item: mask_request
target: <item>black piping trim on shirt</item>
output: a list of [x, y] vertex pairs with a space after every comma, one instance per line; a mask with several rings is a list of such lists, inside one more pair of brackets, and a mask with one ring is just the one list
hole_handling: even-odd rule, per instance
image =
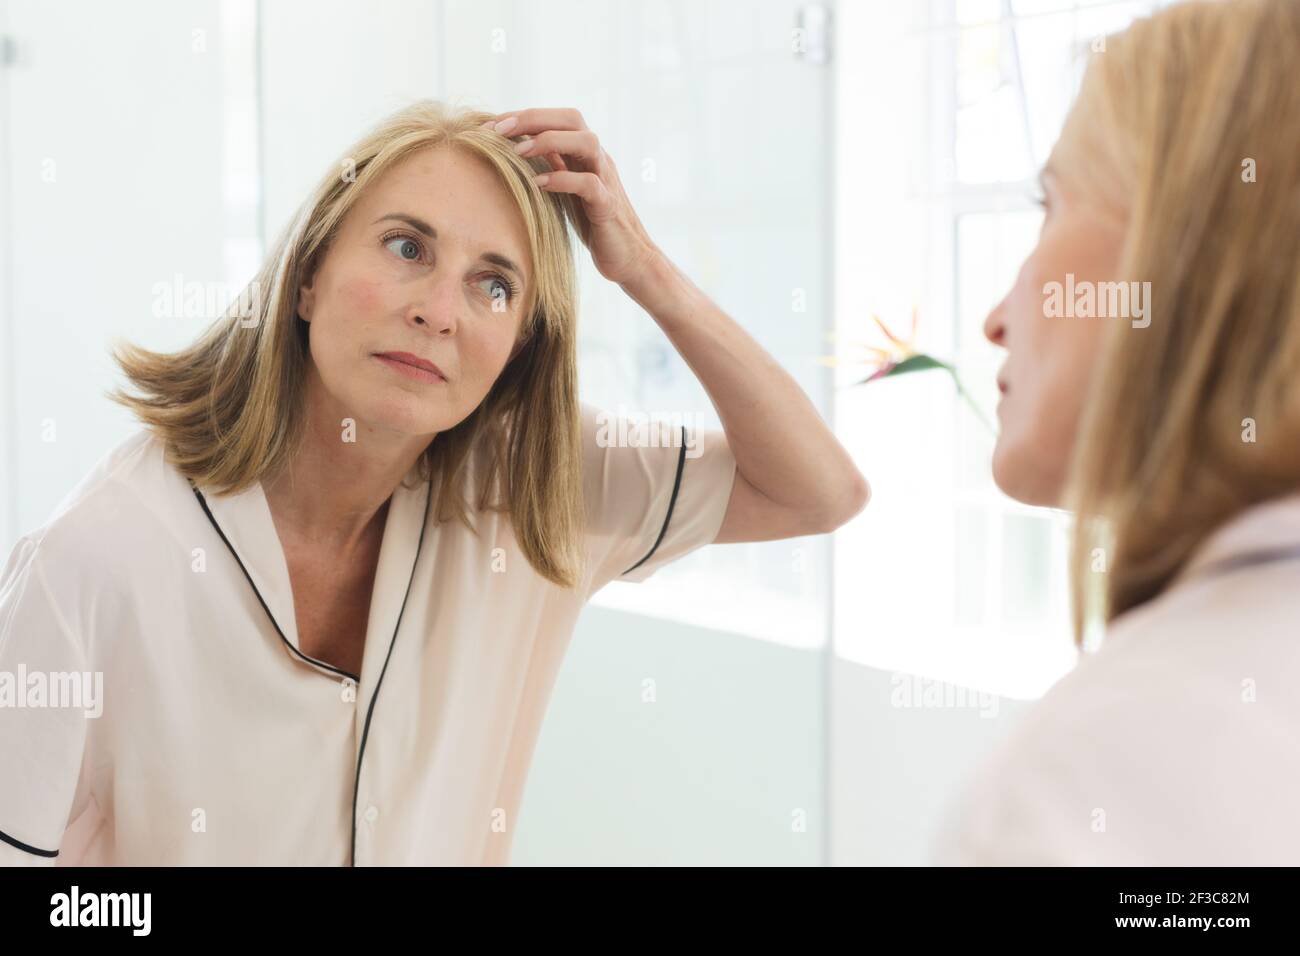
[[682, 478], [685, 460], [687, 435], [685, 426], [681, 426], [681, 440], [680, 449], [673, 489], [666, 515], [658, 537], [649, 552], [635, 564], [621, 574], [626, 575], [646, 562], [655, 552], [666, 535], [676, 502]]
[[34, 847], [16, 839], [0, 830], [0, 842], [8, 844], [20, 850], [36, 856], [48, 858], [56, 858], [59, 854], [59, 850], [46, 850]]
[[1281, 561], [1300, 559], [1300, 546], [1280, 546], [1273, 548], [1250, 551], [1233, 555], [1204, 565], [1195, 572], [1193, 576], [1216, 576], [1259, 565]]
[[204, 497], [191, 478], [190, 481], [191, 486], [205, 514], [235, 559], [257, 598], [284, 644], [293, 654], [305, 662], [347, 678], [358, 684], [361, 678], [344, 670], [304, 654], [287, 639], [256, 586], [239, 556], [213, 516]]
[[[357, 760], [352, 810], [352, 829], [349, 866], [355, 866], [356, 826], [356, 815], [362, 764], [374, 709], [392, 653], [413, 582], [426, 531], [432, 496], [432, 482], [430, 480], [426, 498], [426, 505], [415, 557], [399, 614], [381, 672], [369, 702]], [[191, 478], [190, 485], [209, 520], [236, 560], [258, 599], [285, 645], [299, 657], [305, 661], [349, 678], [360, 684], [360, 677], [304, 655], [287, 640], [240, 559], [213, 516], [204, 498]], [[31, 850], [43, 854], [48, 851]], [[15, 843], [23, 849], [32, 849]]]
[[369, 702], [357, 762], [352, 811], [352, 830], [351, 849], [349, 865], [355, 867], [356, 829], [357, 805], [362, 765], [371, 722], [381, 686], [389, 664], [402, 618], [412, 586], [427, 526], [428, 516], [432, 495], [432, 483], [431, 479], [426, 500], [425, 516], [421, 526], [416, 555], [397, 621], [382, 668]]

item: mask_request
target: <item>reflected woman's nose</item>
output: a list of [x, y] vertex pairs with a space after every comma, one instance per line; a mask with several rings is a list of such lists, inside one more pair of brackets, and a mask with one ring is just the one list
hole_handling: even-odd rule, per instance
[[418, 325], [424, 326], [429, 331], [443, 335], [454, 334], [458, 326], [458, 309], [462, 306], [459, 298], [461, 294], [460, 281], [447, 269], [440, 275], [436, 274], [430, 278], [425, 295], [410, 306], [411, 321]]

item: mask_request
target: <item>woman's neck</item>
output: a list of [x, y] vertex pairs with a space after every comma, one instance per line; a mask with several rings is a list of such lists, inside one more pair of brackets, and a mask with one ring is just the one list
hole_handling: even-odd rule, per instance
[[346, 555], [368, 540], [371, 534], [382, 534], [387, 501], [428, 445], [431, 437], [406, 435], [357, 423], [349, 434], [341, 424], [345, 416], [323, 392], [314, 369], [309, 375], [306, 427], [298, 451], [285, 468], [261, 483], [276, 524], [301, 544]]

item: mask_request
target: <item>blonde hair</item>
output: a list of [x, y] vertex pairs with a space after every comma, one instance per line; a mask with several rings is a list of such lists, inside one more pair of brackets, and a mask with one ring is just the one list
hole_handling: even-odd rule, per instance
[[503, 136], [480, 128], [492, 115], [421, 100], [385, 119], [349, 149], [343, 161], [319, 181], [240, 298], [190, 346], [173, 354], [156, 353], [131, 344], [115, 344], [112, 355], [139, 396], [117, 389], [109, 397], [131, 409], [164, 443], [169, 460], [187, 479], [232, 494], [277, 471], [294, 455], [303, 435], [302, 407], [308, 362], [306, 323], [297, 315], [299, 290], [321, 261], [347, 213], [370, 186], [403, 158], [428, 147], [454, 148], [480, 158], [493, 169], [519, 209], [528, 236], [535, 287], [526, 301], [517, 350], [481, 404], [459, 424], [435, 436], [418, 463], [420, 478], [434, 481], [435, 516], [439, 522], [455, 518], [470, 527], [465, 479], [472, 472], [479, 477], [475, 508], [508, 512], [522, 552], [539, 574], [560, 586], [573, 587], [581, 576], [582, 497], [580, 420], [576, 376], [576, 282], [567, 221], [574, 213], [571, 196], [541, 191], [532, 176], [550, 168], [544, 158], [522, 159]]
[[[1242, 509], [1300, 488], [1300, 88], [1293, 71], [1300, 45], [1300, 4], [1292, 0], [1186, 2], [1137, 21], [1090, 61], [1077, 101], [1049, 163], [1067, 190], [1091, 203], [1121, 210], [1128, 219], [1119, 277], [1150, 282], [1150, 325], [1139, 329], [1122, 322], [1107, 332], [1098, 371], [1084, 409], [1064, 499], [1076, 516], [1071, 562], [1075, 638], [1160, 594], [1208, 535]], [[1107, 556], [1104, 576], [1092, 567], [1096, 548]], [[1262, 441], [1245, 440], [1253, 421]]]

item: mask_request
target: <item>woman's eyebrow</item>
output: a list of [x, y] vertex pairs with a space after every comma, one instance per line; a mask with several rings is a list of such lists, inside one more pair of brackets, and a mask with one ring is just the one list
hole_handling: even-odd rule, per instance
[[525, 283], [525, 277], [522, 271], [512, 260], [505, 256], [498, 253], [489, 252], [483, 254], [480, 258], [484, 261], [494, 264], [506, 270], [514, 273], [521, 283]]
[[411, 215], [402, 213], [390, 213], [377, 218], [372, 225], [387, 220], [403, 221], [432, 240], [437, 238], [436, 230], [423, 220]]
[[[437, 240], [437, 234], [436, 229], [420, 218], [404, 213], [388, 213], [375, 220], [373, 224], [389, 220], [404, 222], [430, 239]], [[525, 278], [524, 273], [514, 261], [500, 253], [488, 252], [481, 255], [480, 259], [511, 271], [523, 282]]]

